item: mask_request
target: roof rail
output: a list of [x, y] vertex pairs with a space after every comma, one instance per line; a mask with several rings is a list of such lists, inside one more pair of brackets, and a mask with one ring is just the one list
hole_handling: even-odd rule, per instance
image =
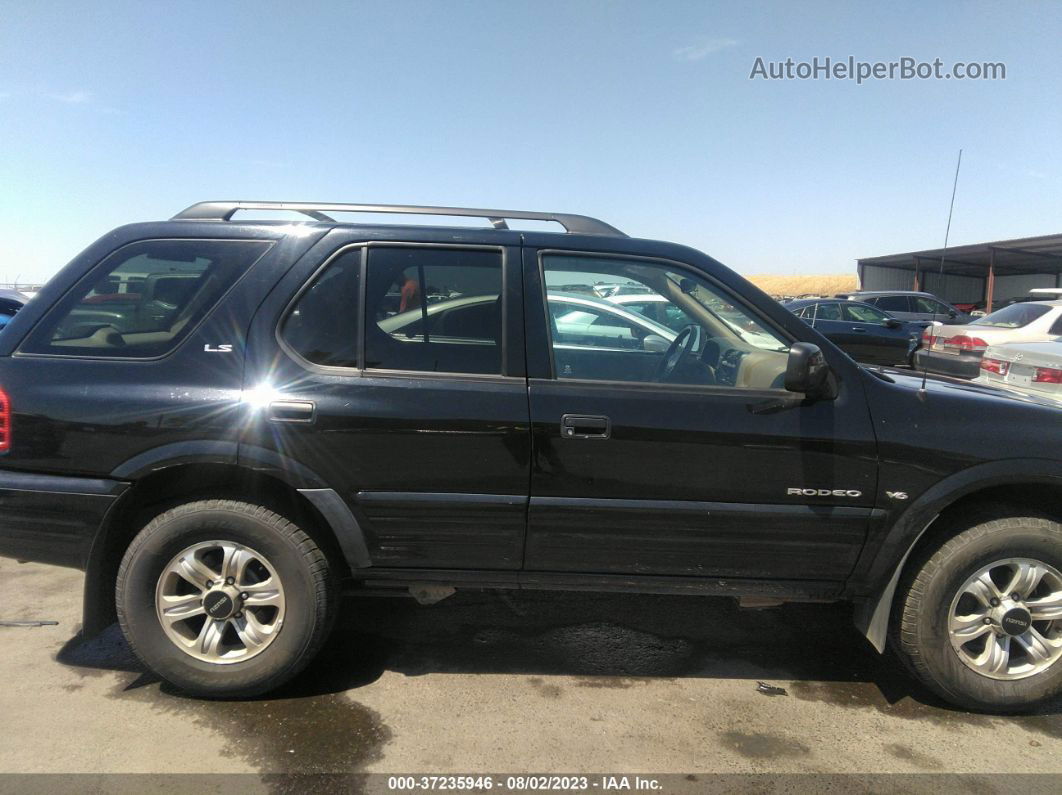
[[568, 233], [627, 237], [624, 233], [604, 222], [591, 217], [571, 214], [436, 206], [358, 204], [352, 203], [334, 203], [328, 204], [300, 202], [242, 201], [208, 201], [197, 203], [175, 215], [173, 220], [228, 221], [237, 211], [256, 210], [276, 210], [297, 212], [319, 221], [334, 222], [327, 212], [340, 212], [391, 213], [429, 215], [474, 217], [487, 218], [496, 229], [509, 229], [505, 219], [539, 220], [555, 222], [563, 226]]

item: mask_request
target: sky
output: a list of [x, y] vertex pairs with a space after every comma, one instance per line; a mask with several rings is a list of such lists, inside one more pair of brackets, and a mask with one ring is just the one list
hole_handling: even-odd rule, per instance
[[[742, 273], [853, 273], [856, 258], [942, 245], [958, 149], [964, 149], [950, 242], [957, 244], [1062, 232], [1062, 57], [1062, 3], [626, 2], [604, 0], [469, 2], [156, 2], [0, 0], [0, 282], [45, 280], [93, 240], [125, 222], [165, 219], [196, 200], [243, 199], [462, 205], [583, 213], [603, 219], [633, 236], [672, 240], [701, 249]], [[755, 62], [826, 58], [883, 61], [1003, 62], [1006, 80], [750, 80]]]

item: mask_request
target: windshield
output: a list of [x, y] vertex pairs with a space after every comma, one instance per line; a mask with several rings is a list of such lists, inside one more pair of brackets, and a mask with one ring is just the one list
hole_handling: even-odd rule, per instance
[[971, 325], [986, 326], [1000, 328], [1021, 328], [1033, 322], [1051, 310], [1050, 305], [1031, 303], [1021, 303], [1009, 306], [974, 321]]

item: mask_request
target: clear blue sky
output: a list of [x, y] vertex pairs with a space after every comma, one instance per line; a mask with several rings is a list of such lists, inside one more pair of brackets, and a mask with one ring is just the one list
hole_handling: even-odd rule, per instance
[[[965, 148], [951, 241], [961, 243], [1062, 231], [1062, 57], [1062, 5], [1055, 3], [918, 3], [498, 2], [60, 2], [0, 0], [0, 280], [46, 278], [92, 240], [124, 221], [163, 219], [196, 200], [230, 198], [456, 204], [580, 212], [602, 217], [632, 235], [670, 239], [701, 248], [743, 273], [851, 272], [858, 257], [941, 245], [956, 153]], [[772, 82], [748, 79], [755, 57], [776, 60], [852, 56], [860, 60], [1004, 61], [1006, 81]]]

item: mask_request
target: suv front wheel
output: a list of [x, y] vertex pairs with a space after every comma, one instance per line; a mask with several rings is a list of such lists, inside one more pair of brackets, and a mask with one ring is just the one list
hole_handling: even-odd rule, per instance
[[1028, 710], [1062, 692], [1062, 524], [1045, 518], [1012, 516], [974, 523], [932, 551], [927, 551], [906, 575], [893, 612], [892, 643], [909, 669], [922, 681], [943, 698], [969, 708], [992, 712]]
[[266, 692], [291, 678], [309, 662], [327, 637], [337, 598], [327, 557], [306, 533], [287, 519], [263, 507], [231, 500], [201, 500], [180, 505], [154, 518], [137, 535], [124, 555], [117, 578], [116, 601], [120, 625], [133, 650], [152, 671], [187, 693], [211, 697], [244, 697]]

